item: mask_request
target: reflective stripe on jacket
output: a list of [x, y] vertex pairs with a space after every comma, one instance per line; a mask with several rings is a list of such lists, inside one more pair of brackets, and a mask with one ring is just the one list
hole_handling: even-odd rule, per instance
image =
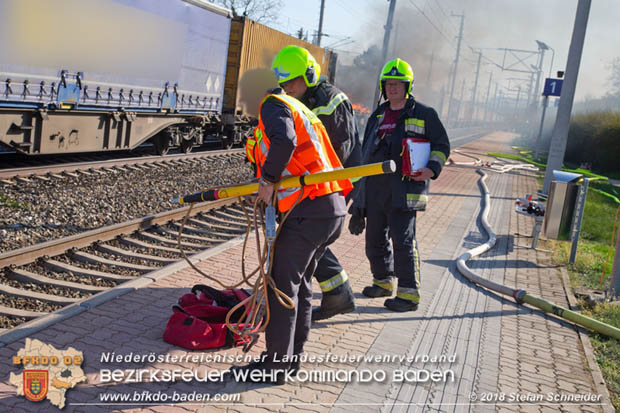
[[[331, 144], [324, 127], [316, 115], [298, 100], [290, 96], [279, 94], [269, 94], [261, 101], [261, 106], [269, 98], [275, 98], [286, 104], [292, 113], [296, 136], [295, 149], [289, 162], [282, 172], [282, 178], [289, 176], [299, 176], [330, 171], [343, 168]], [[290, 188], [279, 190], [277, 195], [279, 211], [283, 212], [289, 210], [295, 203], [304, 199], [308, 196], [312, 199], [335, 192], [342, 191], [345, 195], [353, 188], [349, 180], [341, 180], [317, 184], [307, 185], [302, 188]], [[257, 166], [257, 177], [261, 177], [261, 168], [268, 156], [270, 141], [266, 133], [259, 107], [259, 123], [255, 131], [256, 142], [253, 153], [255, 157]], [[248, 149], [246, 144], [246, 154]]]
[[330, 139], [332, 145], [344, 167], [360, 166], [361, 158], [361, 149], [362, 143], [358, 131], [351, 103], [345, 94], [333, 85], [325, 81], [320, 81], [318, 85], [308, 89], [304, 95], [300, 100], [319, 117], [325, 127]]
[[255, 149], [256, 143], [262, 139], [262, 133], [259, 129], [255, 129], [253, 137], [248, 137], [246, 141], [245, 150], [247, 159], [253, 164], [256, 164]]
[[[431, 179], [437, 179], [450, 153], [450, 143], [444, 127], [434, 109], [418, 102], [410, 97], [400, 115], [393, 132], [387, 139], [389, 159], [395, 161], [397, 172], [390, 176], [391, 196], [392, 207], [405, 210], [425, 210], [428, 201], [429, 181], [415, 181], [402, 176], [402, 139], [406, 137], [419, 138], [429, 141], [431, 149], [430, 156], [426, 167], [432, 170], [434, 175]], [[369, 118], [364, 135], [362, 164], [368, 163], [373, 152], [381, 121], [389, 102], [385, 102], [377, 108]], [[362, 209], [366, 208], [367, 202], [376, 202], [372, 194], [368, 194], [366, 190], [366, 178], [361, 178], [359, 185], [359, 191], [354, 200], [354, 207]]]

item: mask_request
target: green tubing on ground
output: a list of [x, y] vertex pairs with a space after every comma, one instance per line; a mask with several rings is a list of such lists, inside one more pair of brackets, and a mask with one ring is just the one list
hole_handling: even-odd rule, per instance
[[576, 312], [553, 304], [540, 298], [531, 295], [522, 290], [518, 290], [516, 297], [517, 301], [529, 304], [538, 308], [546, 312], [568, 320], [598, 333], [620, 340], [620, 329], [604, 323]]

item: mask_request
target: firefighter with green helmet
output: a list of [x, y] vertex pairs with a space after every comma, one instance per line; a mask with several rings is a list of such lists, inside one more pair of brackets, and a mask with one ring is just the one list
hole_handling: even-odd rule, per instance
[[[334, 149], [344, 167], [356, 166], [360, 164], [361, 156], [361, 143], [351, 103], [346, 95], [336, 87], [320, 77], [321, 67], [308, 50], [300, 46], [290, 45], [280, 50], [273, 60], [272, 67], [280, 85], [287, 94], [300, 100], [317, 115], [324, 125]], [[320, 307], [313, 309], [312, 320], [316, 321], [329, 318], [338, 314], [352, 312], [355, 308], [354, 296], [345, 271], [332, 251], [328, 248], [320, 260], [314, 273], [323, 293]]]
[[[450, 151], [450, 144], [446, 131], [434, 109], [415, 100], [413, 96], [414, 73], [410, 65], [401, 59], [395, 59], [386, 63], [382, 69], [379, 78], [381, 95], [385, 100], [369, 117], [364, 134], [362, 153], [362, 164], [392, 160], [396, 162], [397, 173], [363, 178], [358, 183], [358, 192], [349, 211], [352, 215], [349, 224], [349, 231], [356, 236], [365, 230], [366, 252], [373, 276], [373, 285], [364, 288], [362, 292], [367, 297], [392, 297], [396, 285], [396, 297], [385, 299], [384, 306], [393, 311], [416, 311], [420, 300], [420, 257], [415, 234], [416, 212], [425, 210], [427, 204], [430, 179], [438, 179]], [[423, 161], [427, 165], [413, 169], [408, 148], [415, 148], [421, 152], [427, 151]]]

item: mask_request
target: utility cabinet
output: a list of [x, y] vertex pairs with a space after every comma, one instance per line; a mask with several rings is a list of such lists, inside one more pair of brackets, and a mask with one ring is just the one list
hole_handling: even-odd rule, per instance
[[549, 239], [566, 240], [570, 239], [570, 234], [572, 221], [575, 214], [575, 208], [579, 187], [577, 183], [583, 176], [580, 174], [554, 170], [554, 180], [551, 182], [543, 227], [545, 237]]

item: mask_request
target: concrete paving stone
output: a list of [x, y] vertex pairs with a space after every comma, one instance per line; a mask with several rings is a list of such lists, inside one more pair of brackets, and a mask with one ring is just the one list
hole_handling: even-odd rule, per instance
[[547, 405], [546, 405], [540, 407], [542, 413], [555, 413], [559, 410], [557, 409], [559, 408]]
[[492, 412], [496, 412], [496, 407], [492, 405], [476, 405], [474, 409], [473, 409], [475, 412], [488, 413]]
[[522, 372], [527, 372], [534, 373], [537, 371], [536, 368], [536, 364], [524, 361], [521, 360], [519, 364], [519, 372], [524, 373]]
[[304, 412], [313, 412], [317, 413], [330, 411], [328, 407], [323, 407], [319, 405], [309, 405], [306, 404], [302, 405], [294, 405], [295, 411]]
[[314, 383], [310, 382], [306, 384], [307, 388], [312, 390], [322, 395], [322, 397], [326, 397], [339, 396], [341, 389], [337, 387], [330, 384], [318, 383]]
[[519, 386], [520, 390], [522, 390], [527, 393], [531, 393], [538, 394], [540, 393], [540, 388], [539, 384], [531, 381], [527, 378], [522, 378], [519, 382]]
[[601, 407], [599, 406], [587, 406], [581, 405], [580, 407], [582, 412], [592, 413], [601, 411]]
[[162, 405], [160, 406], [156, 406], [150, 407], [150, 410], [154, 412], [167, 413], [167, 412], [178, 413], [185, 412], [188, 410], [184, 408], [179, 406], [171, 405]]
[[518, 392], [519, 390], [518, 386], [518, 382], [510, 381], [506, 381], [501, 378], [498, 381], [497, 388], [499, 392], [507, 393], [514, 392]]
[[500, 368], [500, 373], [503, 378], [510, 380], [517, 380], [521, 377], [521, 373], [516, 369], [510, 368]]
[[223, 406], [212, 404], [207, 404], [209, 405], [202, 406], [195, 410], [198, 413], [212, 413], [210, 412], [219, 413], [226, 413], [230, 410], [225, 406]]
[[456, 392], [444, 392], [438, 396], [436, 401], [435, 399], [435, 403], [439, 403], [439, 406], [444, 408], [445, 409], [451, 409], [455, 408], [455, 404], [457, 403], [457, 396], [458, 396]]
[[582, 406], [577, 405], [573, 405], [561, 404], [563, 405], [559, 405], [558, 407], [562, 412], [573, 413], [582, 412]]
[[563, 372], [559, 372], [555, 375], [558, 382], [563, 381], [568, 382], [574, 385], [580, 385], [584, 383], [583, 378], [587, 371], [585, 370], [579, 370], [575, 368], [575, 374], [567, 374]]
[[[106, 327], [111, 325], [114, 323], [115, 319], [110, 317], [107, 315], [101, 315], [87, 321], [91, 327]], [[89, 310], [89, 312], [93, 311], [95, 310]]]
[[555, 379], [556, 375], [552, 364], [551, 367], [545, 366], [539, 364], [537, 367], [536, 372], [538, 376], [542, 376], [547, 378], [550, 379]]
[[233, 407], [231, 407], [229, 411], [235, 413], [245, 413], [260, 412], [281, 411], [286, 411], [283, 407], [271, 406], [246, 406], [236, 405]]
[[519, 407], [519, 411], [525, 413], [536, 413], [541, 412], [541, 406], [536, 405], [520, 404]]

